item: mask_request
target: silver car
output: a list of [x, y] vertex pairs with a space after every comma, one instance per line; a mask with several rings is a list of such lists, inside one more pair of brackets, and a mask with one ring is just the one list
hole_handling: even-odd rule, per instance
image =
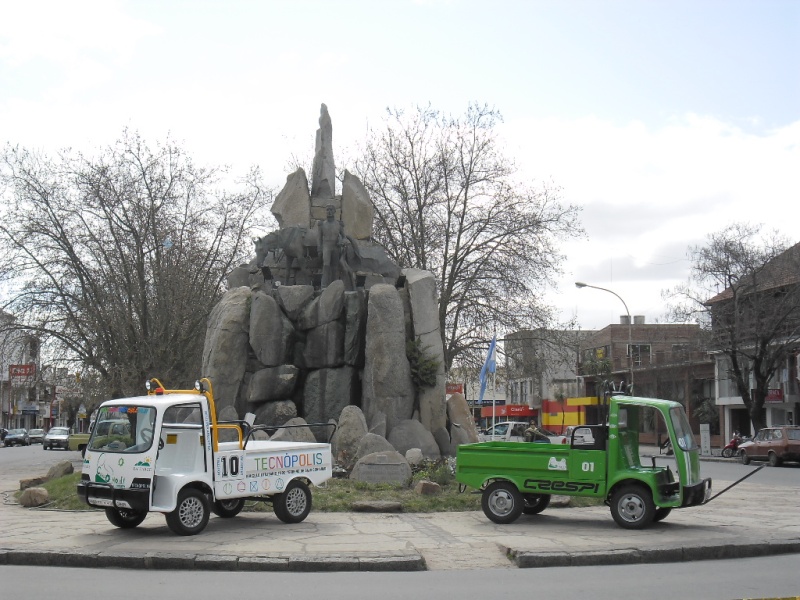
[[43, 439], [42, 443], [44, 451], [45, 450], [56, 448], [62, 448], [67, 451], [69, 443], [69, 428], [65, 427], [53, 427], [48, 432]]

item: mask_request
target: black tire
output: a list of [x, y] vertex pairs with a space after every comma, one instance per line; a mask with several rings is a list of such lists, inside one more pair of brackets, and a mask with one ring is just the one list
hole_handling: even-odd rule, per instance
[[179, 493], [176, 509], [165, 515], [168, 527], [176, 534], [186, 536], [196, 535], [206, 527], [210, 516], [209, 502], [205, 494], [195, 488], [185, 488]]
[[750, 464], [750, 458], [745, 450], [741, 450], [741, 461], [743, 465], [747, 465]]
[[775, 452], [770, 452], [768, 456], [768, 458], [770, 466], [775, 467], [779, 467], [782, 463], [782, 461]]
[[665, 507], [658, 507], [655, 511], [653, 522], [659, 522], [663, 520], [671, 513], [672, 509]]
[[622, 486], [612, 495], [610, 507], [612, 515], [617, 524], [626, 529], [643, 529], [652, 523], [656, 510], [650, 490], [641, 485], [631, 484]]
[[47, 446], [43, 444], [42, 446], [43, 450], [48, 450], [48, 446]]
[[539, 514], [547, 508], [551, 500], [551, 496], [546, 494], [523, 494], [523, 498], [524, 502], [523, 506], [522, 513], [528, 515], [532, 515]]
[[499, 524], [507, 524], [513, 522], [522, 514], [524, 507], [524, 499], [514, 484], [506, 481], [498, 481], [489, 485], [482, 494], [481, 503], [484, 514], [492, 521]]
[[147, 515], [147, 512], [141, 512], [125, 509], [119, 509], [110, 507], [105, 509], [106, 516], [110, 523], [118, 528], [125, 529], [135, 528], [142, 523]]
[[244, 507], [245, 503], [245, 498], [235, 498], [237, 499], [219, 500], [215, 501], [212, 507], [212, 511], [218, 516], [222, 518], [232, 518], [239, 514]]
[[303, 521], [308, 515], [311, 509], [312, 502], [311, 493], [308, 487], [304, 482], [295, 479], [290, 482], [283, 493], [274, 496], [273, 501], [273, 509], [276, 516], [282, 521], [286, 523], [298, 523]]
[[722, 451], [722, 457], [727, 458], [731, 458], [733, 454], [733, 450], [730, 448], [724, 448]]

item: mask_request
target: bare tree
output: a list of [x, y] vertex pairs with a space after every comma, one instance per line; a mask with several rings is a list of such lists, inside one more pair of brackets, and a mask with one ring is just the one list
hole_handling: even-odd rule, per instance
[[448, 371], [457, 357], [475, 366], [483, 362], [486, 342], [496, 330], [554, 329], [554, 312], [541, 299], [543, 290], [553, 282], [563, 260], [556, 240], [583, 234], [577, 222], [577, 207], [561, 205], [557, 190], [544, 186], [535, 189], [515, 181], [515, 164], [502, 155], [495, 131], [501, 114], [485, 106], [471, 105], [463, 116], [449, 118], [428, 107], [409, 114], [396, 110], [388, 110], [382, 128], [370, 130], [366, 144], [351, 170], [359, 176], [370, 193], [375, 209], [374, 237], [399, 266], [425, 269], [435, 273], [440, 296], [439, 317], [445, 351], [445, 367]]
[[233, 193], [215, 190], [225, 170], [198, 168], [180, 147], [170, 141], [151, 150], [139, 136], [125, 131], [120, 140], [94, 158], [67, 150], [52, 159], [37, 152], [8, 146], [0, 157], [0, 181], [3, 185], [3, 207], [0, 219], [0, 244], [15, 288], [2, 307], [16, 317], [14, 326], [33, 332], [48, 343], [49, 353], [76, 362], [87, 371], [95, 371], [111, 396], [123, 396], [140, 389], [146, 378], [155, 375], [176, 383], [190, 384], [199, 373], [207, 316], [223, 291], [226, 274], [253, 249], [248, 227], [258, 226], [255, 212], [270, 198], [259, 182], [258, 172], [252, 170]]
[[755, 431], [765, 426], [763, 411], [771, 381], [780, 368], [784, 367], [800, 341], [800, 244], [789, 247], [788, 242], [776, 234], [762, 235], [760, 227], [747, 224], [735, 224], [709, 236], [707, 245], [690, 248], [691, 273], [689, 281], [667, 294], [682, 301], [671, 308], [673, 317], [680, 320], [697, 320], [709, 333], [709, 347], [727, 358], [727, 376], [732, 380], [748, 412]]

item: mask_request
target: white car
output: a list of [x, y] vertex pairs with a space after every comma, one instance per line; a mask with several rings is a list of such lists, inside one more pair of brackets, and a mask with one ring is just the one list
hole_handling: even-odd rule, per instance
[[[525, 430], [530, 427], [530, 423], [523, 421], [504, 421], [496, 424], [480, 432], [479, 437], [480, 441], [504, 441], [525, 442]], [[559, 444], [565, 443], [565, 436], [555, 434], [543, 428], [538, 428], [550, 441], [550, 443]]]

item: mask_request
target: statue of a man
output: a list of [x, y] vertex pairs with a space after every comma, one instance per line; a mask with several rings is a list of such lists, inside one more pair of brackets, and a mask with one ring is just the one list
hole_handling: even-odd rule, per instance
[[344, 227], [343, 223], [335, 219], [335, 208], [334, 204], [327, 204], [326, 209], [327, 219], [318, 222], [318, 251], [322, 259], [322, 274], [321, 287], [324, 288], [339, 277], [338, 271], [340, 258], [345, 240]]

